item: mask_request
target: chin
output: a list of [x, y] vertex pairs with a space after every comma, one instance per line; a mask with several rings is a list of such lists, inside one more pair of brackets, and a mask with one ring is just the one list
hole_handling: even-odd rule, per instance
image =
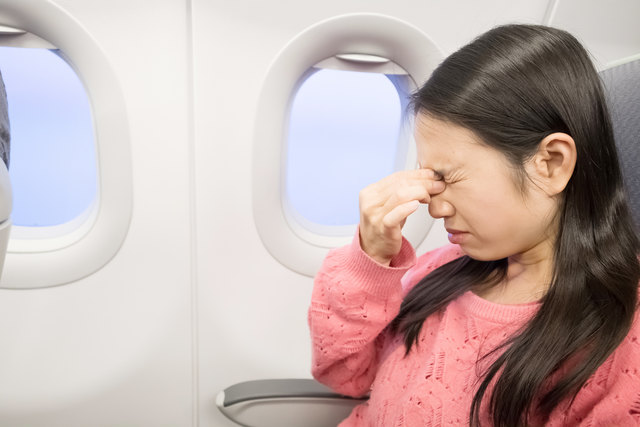
[[494, 261], [506, 258], [510, 256], [500, 251], [492, 251], [480, 248], [471, 248], [465, 245], [459, 245], [463, 253], [471, 258], [475, 260], [482, 261]]

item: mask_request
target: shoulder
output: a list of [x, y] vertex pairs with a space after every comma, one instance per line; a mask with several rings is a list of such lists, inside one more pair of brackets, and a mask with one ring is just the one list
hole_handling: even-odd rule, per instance
[[407, 290], [414, 286], [419, 281], [434, 270], [447, 263], [464, 255], [462, 249], [457, 245], [449, 244], [426, 253], [418, 257], [415, 266], [408, 271], [402, 280], [403, 288]]

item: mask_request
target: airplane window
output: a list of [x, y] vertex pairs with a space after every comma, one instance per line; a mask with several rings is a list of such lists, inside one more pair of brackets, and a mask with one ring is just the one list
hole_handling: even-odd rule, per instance
[[302, 224], [319, 224], [323, 226], [341, 226], [357, 224], [359, 220], [358, 193], [364, 187], [405, 166], [408, 138], [401, 136], [407, 95], [398, 82], [407, 76], [388, 75], [380, 73], [327, 69], [316, 69], [302, 83], [294, 98], [290, 114], [286, 157], [285, 200], [294, 218], [302, 218]]
[[83, 86], [75, 72], [54, 50], [31, 48], [0, 47], [0, 69], [5, 83], [8, 100], [11, 131], [11, 149], [10, 170], [14, 201], [12, 219], [14, 225], [32, 227], [53, 226], [69, 222], [89, 209], [97, 197], [97, 176], [94, 134], [90, 104]]
[[0, 282], [0, 288], [29, 289], [63, 285], [95, 273], [112, 260], [123, 244], [128, 232], [132, 213], [132, 180], [129, 126], [121, 84], [104, 52], [82, 26], [59, 7], [47, 2], [40, 3], [37, 13], [25, 2], [14, 2], [11, 8], [3, 11], [0, 29], [0, 67], [7, 93], [11, 133], [11, 154], [9, 171], [12, 181], [13, 205], [11, 234], [8, 242], [6, 259]]
[[[309, 27], [288, 42], [268, 68], [259, 98], [255, 118], [252, 163], [252, 199], [253, 216], [260, 238], [271, 255], [286, 267], [303, 275], [314, 276], [329, 250], [347, 244], [352, 240], [359, 221], [358, 196], [362, 188], [395, 171], [416, 168], [416, 148], [413, 142], [412, 119], [407, 107], [410, 93], [427, 78], [442, 59], [440, 50], [427, 35], [401, 20], [377, 14], [350, 14], [332, 18]], [[417, 248], [424, 240], [434, 222], [423, 205], [408, 218], [402, 233]]]

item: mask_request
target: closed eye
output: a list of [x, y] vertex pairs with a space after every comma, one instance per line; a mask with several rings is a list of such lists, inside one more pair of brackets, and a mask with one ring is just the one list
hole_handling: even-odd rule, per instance
[[445, 171], [434, 169], [432, 169], [432, 170], [435, 175], [436, 180], [443, 181], [446, 174]]
[[442, 177], [443, 181], [448, 185], [456, 183], [462, 181], [464, 178], [463, 174], [458, 172], [459, 171], [455, 171], [447, 176]]

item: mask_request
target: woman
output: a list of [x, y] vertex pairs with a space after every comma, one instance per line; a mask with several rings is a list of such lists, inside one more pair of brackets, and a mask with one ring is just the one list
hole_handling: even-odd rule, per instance
[[[398, 172], [364, 189], [360, 195], [361, 222], [352, 245], [331, 251], [317, 276], [309, 316], [313, 345], [313, 375], [340, 393], [356, 396], [371, 393], [368, 403], [358, 406], [342, 425], [497, 425], [640, 425], [640, 321], [638, 317], [639, 246], [625, 199], [610, 121], [599, 78], [583, 47], [567, 32], [543, 26], [511, 25], [492, 29], [446, 59], [414, 97], [419, 170]], [[425, 254], [416, 261], [413, 249], [400, 233], [405, 220], [421, 203], [428, 203], [431, 216], [443, 218], [452, 245]]]

